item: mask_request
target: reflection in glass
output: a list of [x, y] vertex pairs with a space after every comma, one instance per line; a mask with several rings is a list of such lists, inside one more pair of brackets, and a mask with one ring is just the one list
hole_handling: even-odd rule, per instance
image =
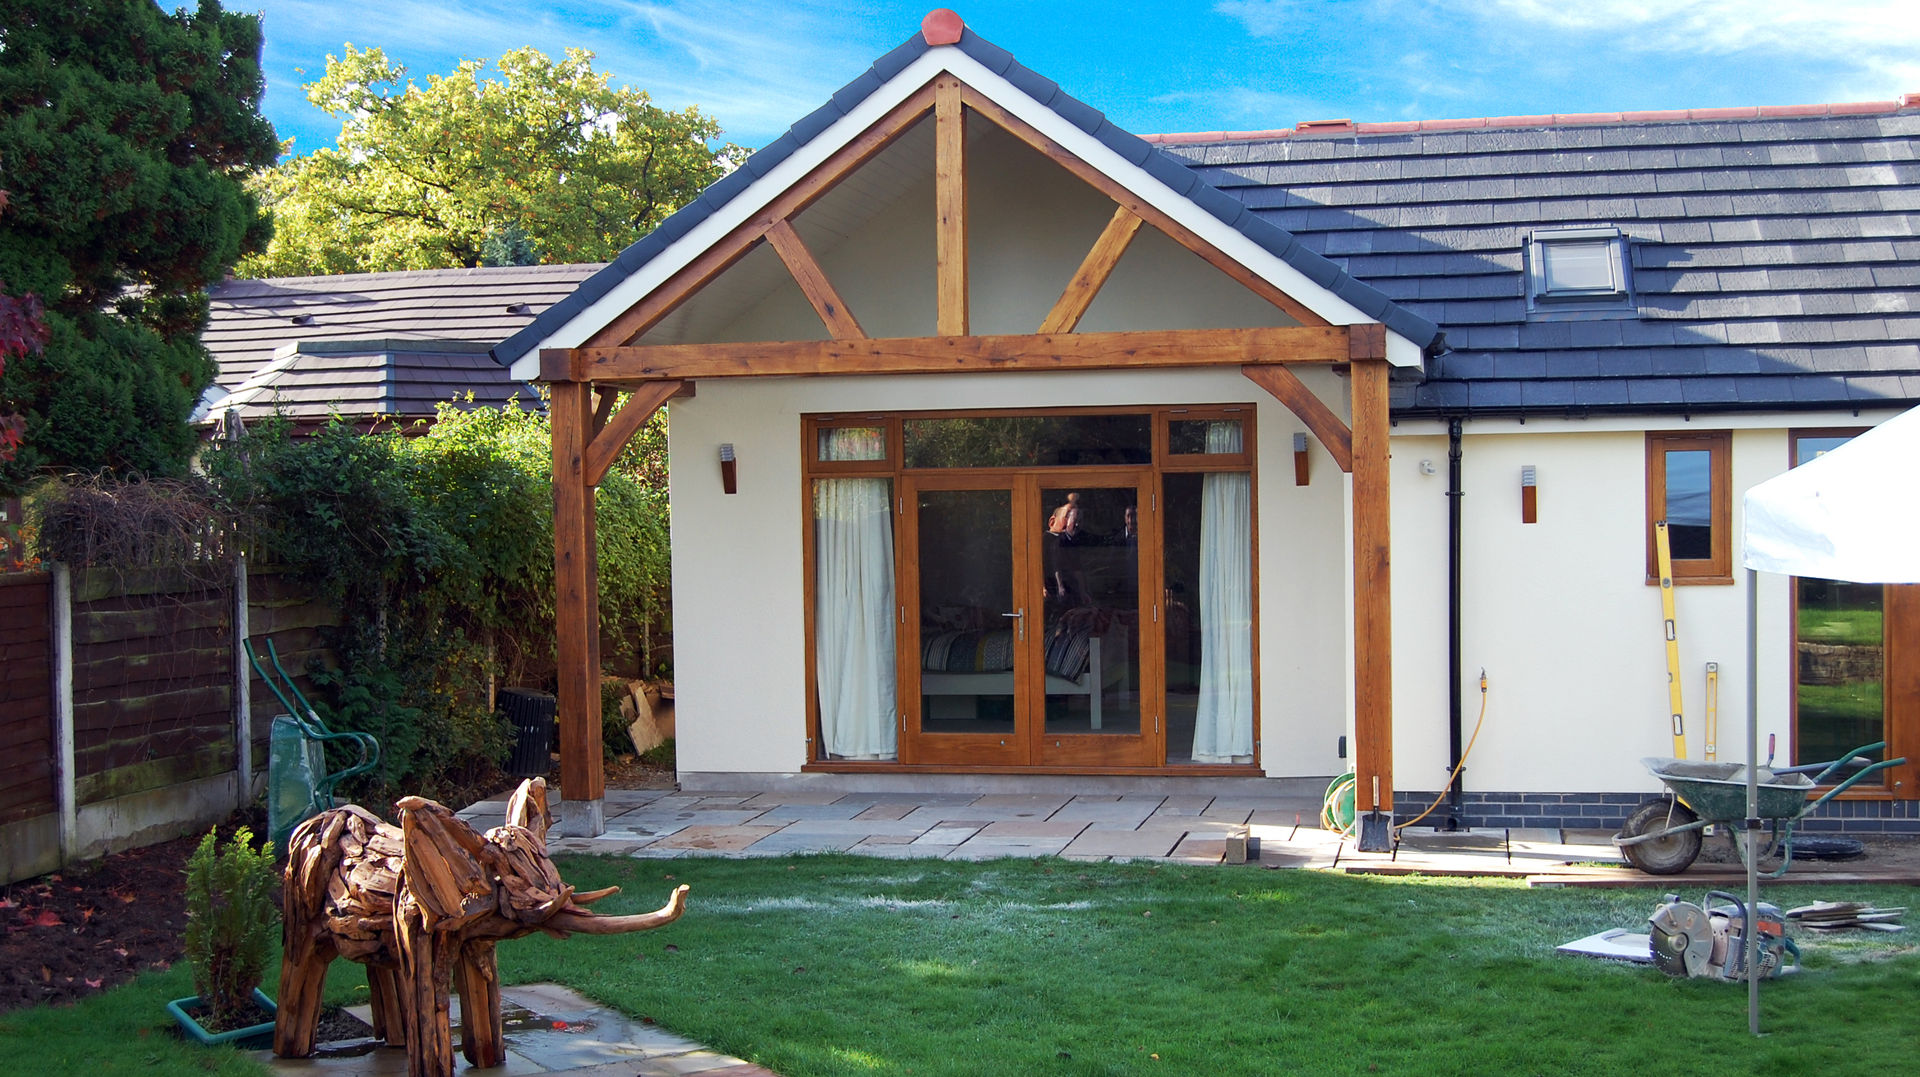
[[1012, 734], [1014, 727], [1014, 651], [1028, 629], [1012, 592], [1011, 491], [1003, 490], [921, 491], [918, 498], [919, 618], [921, 649], [921, 731], [927, 734]]
[[904, 422], [905, 467], [917, 468], [1137, 465], [1151, 463], [1150, 417], [1143, 414], [1103, 414], [1099, 415], [991, 416], [964, 418], [909, 419]]
[[[1241, 452], [1244, 439], [1241, 433], [1241, 421], [1236, 419], [1222, 420], [1173, 420], [1169, 422], [1169, 450], [1170, 455], [1236, 454]], [[1230, 449], [1217, 447], [1226, 444], [1234, 445]]]
[[1141, 730], [1141, 674], [1139, 656], [1139, 581], [1136, 489], [1079, 487], [1041, 489], [1046, 535], [1043, 609], [1045, 733], [1138, 735]]
[[815, 666], [822, 747], [828, 757], [848, 759], [891, 759], [897, 756], [897, 713], [894, 617], [894, 571], [891, 520], [891, 480], [883, 478], [816, 479], [813, 490], [815, 533]]
[[849, 461], [884, 461], [887, 457], [886, 431], [884, 426], [833, 426], [819, 428], [817, 432], [817, 460], [824, 462]]
[[[1168, 763], [1245, 763], [1253, 761], [1253, 676], [1251, 630], [1251, 480], [1246, 472], [1171, 474], [1164, 478], [1165, 505], [1162, 515], [1166, 589], [1164, 613], [1167, 675]], [[1215, 444], [1225, 446], [1237, 439], [1238, 431], [1220, 430]]]
[[1672, 557], [1676, 560], [1704, 560], [1712, 557], [1711, 512], [1712, 503], [1710, 453], [1706, 450], [1667, 450], [1665, 454], [1665, 518], [1668, 523]]
[[[1885, 738], [1884, 593], [1883, 586], [1810, 578], [1795, 579], [1796, 711], [1795, 764], [1833, 761], [1854, 748]], [[1802, 464], [1850, 440], [1850, 435], [1797, 437], [1794, 443], [1794, 463]], [[1875, 761], [1884, 757], [1883, 751], [1870, 754]]]

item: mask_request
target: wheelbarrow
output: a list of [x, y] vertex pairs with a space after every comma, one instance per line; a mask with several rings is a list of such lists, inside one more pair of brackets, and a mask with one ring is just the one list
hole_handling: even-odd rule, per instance
[[[1613, 841], [1628, 862], [1651, 875], [1669, 875], [1684, 871], [1699, 856], [1706, 827], [1743, 821], [1746, 817], [1747, 777], [1745, 764], [1704, 762], [1649, 756], [1640, 762], [1669, 788], [1670, 795], [1644, 803], [1631, 814]], [[1905, 762], [1904, 757], [1870, 764], [1860, 757], [1885, 747], [1884, 741], [1859, 747], [1830, 763], [1757, 771], [1757, 816], [1770, 822], [1770, 838], [1764, 845], [1756, 840], [1757, 832], [1730, 828], [1743, 865], [1778, 848], [1783, 862], [1766, 877], [1783, 875], [1792, 863], [1794, 829], [1799, 820], [1868, 776]], [[1817, 786], [1845, 770], [1853, 771], [1812, 801], [1807, 797]]]

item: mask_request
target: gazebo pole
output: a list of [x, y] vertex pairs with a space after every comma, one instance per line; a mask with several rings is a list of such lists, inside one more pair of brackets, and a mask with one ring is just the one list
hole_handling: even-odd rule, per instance
[[1757, 811], [1757, 712], [1758, 663], [1757, 655], [1757, 572], [1750, 568], [1746, 570], [1747, 596], [1747, 801], [1745, 827], [1746, 857], [1746, 922], [1744, 926], [1745, 963], [1748, 982], [1748, 1010], [1750, 1033], [1759, 1036], [1759, 977], [1757, 973], [1758, 941], [1758, 842], [1760, 822]]
[[604, 786], [600, 727], [600, 670], [594, 487], [590, 479], [586, 453], [593, 431], [593, 407], [589, 382], [565, 380], [552, 382], [550, 409], [553, 456], [556, 645], [559, 735], [563, 805], [560, 831], [567, 836], [596, 836], [604, 831]]

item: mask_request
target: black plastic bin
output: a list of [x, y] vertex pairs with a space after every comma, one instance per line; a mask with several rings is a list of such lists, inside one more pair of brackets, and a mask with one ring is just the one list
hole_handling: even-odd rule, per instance
[[527, 689], [508, 689], [500, 692], [499, 707], [513, 725], [515, 737], [513, 752], [507, 769], [511, 776], [524, 778], [544, 775], [550, 770], [550, 759], [556, 724], [557, 700], [553, 694]]

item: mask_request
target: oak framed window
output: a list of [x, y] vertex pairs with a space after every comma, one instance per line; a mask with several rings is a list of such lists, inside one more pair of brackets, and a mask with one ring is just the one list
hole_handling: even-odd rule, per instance
[[1649, 583], [1659, 583], [1654, 524], [1664, 520], [1668, 525], [1673, 563], [1673, 578], [1676, 584], [1731, 584], [1731, 431], [1649, 432], [1646, 436], [1646, 574]]

